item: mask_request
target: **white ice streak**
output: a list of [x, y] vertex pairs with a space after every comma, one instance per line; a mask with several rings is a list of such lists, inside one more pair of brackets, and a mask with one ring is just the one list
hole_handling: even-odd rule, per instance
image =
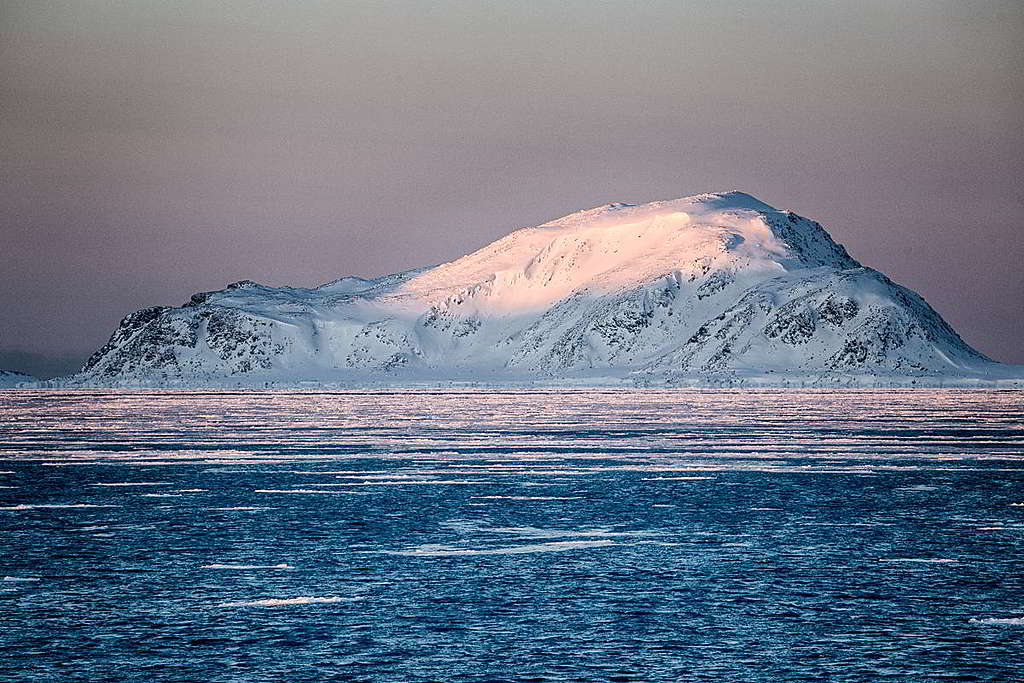
[[298, 605], [349, 602], [361, 600], [363, 598], [353, 597], [340, 597], [336, 596], [326, 597], [301, 596], [292, 598], [276, 598], [245, 601], [239, 601], [219, 603], [217, 607], [272, 607]]
[[391, 486], [414, 485], [473, 485], [487, 483], [482, 481], [464, 480], [431, 480], [427, 479], [413, 480], [393, 480], [374, 480], [340, 484], [334, 484], [337, 486]]
[[642, 530], [622, 531], [615, 531], [604, 528], [572, 529], [548, 529], [528, 526], [526, 527], [491, 527], [467, 528], [466, 531], [475, 531], [513, 535], [525, 538], [553, 538], [576, 537], [600, 537], [604, 538], [619, 537], [653, 536], [661, 534], [657, 531]]
[[522, 554], [565, 551], [577, 549], [603, 547], [615, 545], [615, 541], [604, 539], [600, 540], [558, 541], [493, 548], [463, 548], [445, 545], [427, 544], [404, 550], [396, 551], [379, 551], [384, 554], [420, 557], [437, 557], [454, 556]]
[[473, 496], [474, 499], [492, 499], [511, 500], [534, 501], [572, 500], [577, 500], [582, 499], [582, 496], [514, 496], [492, 495], [485, 496]]
[[956, 563], [957, 559], [943, 558], [878, 558], [878, 561], [884, 563]]
[[122, 507], [118, 505], [88, 504], [76, 503], [74, 504], [21, 504], [13, 506], [6, 506], [0, 507], [0, 510], [8, 510], [13, 511], [20, 510], [43, 509], [87, 508], [105, 508]]
[[375, 479], [356, 482], [312, 482], [307, 485], [313, 487], [350, 487], [373, 486], [393, 486], [416, 485], [465, 485], [480, 484], [487, 483], [482, 481], [460, 480], [410, 479], [400, 479], [378, 480]]
[[704, 476], [671, 476], [667, 477], [659, 477], [641, 478], [640, 481], [659, 481], [682, 480], [709, 480], [716, 479], [716, 477]]
[[215, 563], [204, 565], [200, 568], [206, 569], [227, 570], [287, 570], [294, 569], [294, 566], [284, 563], [269, 565], [239, 564], [228, 564]]
[[384, 470], [326, 470], [322, 471], [310, 470], [288, 470], [287, 473], [303, 475], [358, 475], [362, 476], [377, 475], [388, 475], [388, 471]]
[[92, 486], [115, 487], [151, 486], [169, 485], [173, 482], [161, 482], [111, 482], [93, 483]]
[[1008, 618], [971, 618], [968, 623], [983, 625], [1003, 625], [1024, 626], [1024, 617], [1010, 617]]
[[253, 493], [270, 494], [341, 494], [346, 492], [344, 491], [322, 489], [256, 489]]

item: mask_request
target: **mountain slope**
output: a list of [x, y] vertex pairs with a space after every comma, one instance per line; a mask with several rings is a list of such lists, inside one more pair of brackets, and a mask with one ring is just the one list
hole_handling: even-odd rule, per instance
[[854, 260], [814, 221], [773, 208], [742, 192], [699, 195], [642, 205], [610, 204], [515, 232], [454, 262], [374, 279], [345, 278], [311, 289], [268, 287], [244, 280], [219, 291], [198, 294], [180, 308], [154, 307], [131, 314], [70, 382], [92, 384], [175, 384], [291, 382], [314, 380], [344, 382], [478, 380], [501, 382], [539, 378], [681, 383], [806, 378], [815, 383], [850, 377], [916, 381], [919, 377], [1017, 377], [1021, 371], [994, 363], [968, 346], [922, 298]]
[[35, 382], [37, 379], [29, 375], [14, 371], [0, 369], [0, 388], [8, 388], [17, 387], [20, 383]]

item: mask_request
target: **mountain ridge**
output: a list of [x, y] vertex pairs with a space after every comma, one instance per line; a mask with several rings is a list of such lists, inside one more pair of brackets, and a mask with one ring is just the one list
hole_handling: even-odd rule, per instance
[[126, 317], [109, 340], [66, 385], [126, 385], [283, 384], [310, 381], [342, 384], [465, 381], [623, 382], [665, 384], [760, 382], [861, 383], [884, 377], [892, 383], [955, 379], [967, 382], [1024, 377], [1024, 369], [995, 363], [969, 346], [920, 296], [856, 261], [817, 222], [770, 206], [746, 193], [729, 190], [643, 204], [611, 203], [517, 230], [452, 262], [376, 278], [344, 277], [313, 288], [270, 287], [243, 280], [218, 291], [198, 293], [182, 306], [145, 308]]

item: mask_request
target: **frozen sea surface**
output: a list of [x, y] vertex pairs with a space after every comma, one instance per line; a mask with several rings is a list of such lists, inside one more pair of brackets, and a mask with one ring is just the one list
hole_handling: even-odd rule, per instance
[[630, 391], [188, 392], [0, 391], [0, 679], [16, 681], [111, 680], [308, 681], [540, 681], [1019, 680], [1024, 653], [1024, 393], [1017, 391]]

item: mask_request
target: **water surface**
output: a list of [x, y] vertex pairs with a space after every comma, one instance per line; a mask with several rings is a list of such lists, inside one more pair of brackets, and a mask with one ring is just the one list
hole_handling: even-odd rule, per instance
[[618, 391], [194, 392], [0, 391], [0, 678], [12, 680], [366, 680], [370, 681], [501, 680], [671, 681], [678, 680], [1011, 680], [1024, 658], [1024, 392], [943, 390], [827, 391]]

